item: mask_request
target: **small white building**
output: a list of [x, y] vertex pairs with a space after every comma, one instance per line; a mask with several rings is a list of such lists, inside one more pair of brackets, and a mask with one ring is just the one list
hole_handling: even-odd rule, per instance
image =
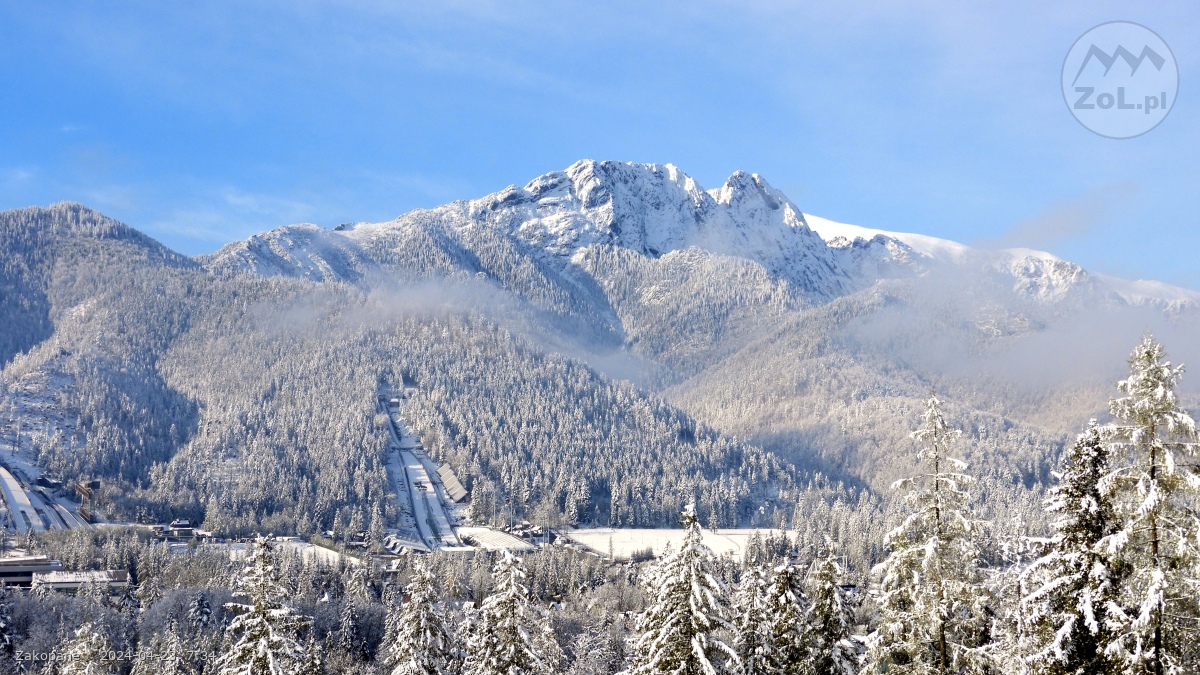
[[129, 584], [129, 576], [127, 570], [105, 570], [101, 571], [63, 571], [37, 572], [33, 574], [32, 585], [36, 587], [48, 588], [53, 590], [73, 592], [89, 582], [100, 587], [115, 588], [126, 588]]

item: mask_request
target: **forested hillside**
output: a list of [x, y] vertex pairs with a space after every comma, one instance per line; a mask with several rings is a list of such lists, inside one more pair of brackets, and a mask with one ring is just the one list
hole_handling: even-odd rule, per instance
[[1038, 252], [977, 250], [925, 237], [838, 228], [824, 240], [797, 207], [760, 177], [740, 172], [710, 192], [673, 166], [585, 161], [482, 198], [404, 214], [390, 223], [281, 227], [192, 261], [78, 204], [1, 213], [3, 342], [6, 437], [36, 450], [43, 466], [66, 477], [103, 477], [100, 506], [116, 517], [150, 521], [188, 514], [221, 531], [315, 532], [336, 526], [379, 533], [396, 517], [381, 459], [387, 432], [375, 409], [378, 394], [407, 386], [414, 392], [404, 414], [436, 459], [447, 462], [471, 489], [475, 517], [626, 526], [669, 525], [682, 504], [693, 501], [706, 525], [799, 526], [824, 518], [859, 551], [878, 544], [845, 527], [849, 513], [892, 513], [889, 484], [915, 467], [907, 434], [922, 400], [936, 390], [970, 439], [962, 454], [987, 487], [979, 497], [986, 513], [1040, 519], [1036, 505], [1070, 434], [1104, 410], [1105, 392], [1129, 344], [1150, 329], [1190, 358], [1197, 318], [1200, 294], [1112, 280]]
[[[87, 233], [67, 229], [54, 243], [67, 252], [45, 276], [45, 312], [54, 319], [54, 335], [6, 365], [6, 415], [22, 418], [22, 443], [36, 447], [44, 467], [64, 476], [105, 478], [100, 501], [114, 516], [149, 521], [190, 514], [223, 533], [267, 529], [308, 534], [337, 525], [380, 532], [395, 516], [384, 494], [386, 481], [381, 462], [386, 433], [374, 410], [377, 393], [408, 384], [416, 388], [411, 405], [412, 424], [427, 435], [430, 449], [465, 477], [475, 492], [480, 513], [550, 518], [569, 510], [587, 522], [650, 526], [669, 522], [681, 500], [698, 499], [714, 522], [736, 524], [752, 516], [772, 524], [776, 507], [792, 513], [783, 496], [795, 491], [794, 471], [768, 453], [718, 434], [661, 401], [544, 348], [532, 321], [542, 314], [517, 297], [500, 298], [497, 288], [473, 277], [438, 276], [436, 268], [411, 283], [393, 280], [368, 289], [343, 282], [213, 275], [178, 257], [155, 256], [143, 237], [110, 248]], [[39, 217], [46, 230], [61, 229], [63, 218], [103, 218], [73, 205], [19, 215]]]

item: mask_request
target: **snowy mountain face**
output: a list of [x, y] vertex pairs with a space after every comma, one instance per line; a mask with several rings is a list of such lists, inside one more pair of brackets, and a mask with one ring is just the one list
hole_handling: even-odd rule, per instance
[[331, 236], [315, 240], [311, 225], [287, 227], [228, 246], [204, 260], [211, 269], [239, 269], [258, 273], [352, 280], [357, 272], [331, 263], [331, 249], [339, 258], [351, 241], [362, 251], [375, 251], [375, 260], [385, 263], [388, 238], [403, 242], [400, 232], [414, 228], [437, 228], [454, 238], [470, 228], [485, 227], [528, 246], [530, 250], [568, 261], [592, 246], [619, 247], [652, 260], [690, 249], [748, 260], [760, 265], [815, 300], [827, 300], [857, 289], [857, 282], [840, 263], [840, 256], [807, 226], [803, 215], [787, 198], [756, 175], [736, 172], [721, 188], [707, 191], [673, 165], [637, 165], [613, 162], [580, 161], [565, 170], [537, 177], [522, 188], [514, 186], [485, 197], [407, 214], [390, 223], [343, 225]]
[[1020, 248], [995, 250], [973, 248], [956, 242], [918, 234], [891, 232], [839, 223], [815, 216], [805, 215], [806, 222], [835, 249], [853, 251], [851, 258], [857, 264], [878, 261], [874, 267], [868, 266], [877, 278], [885, 278], [891, 270], [920, 274], [935, 268], [965, 268], [988, 272], [1011, 282], [1011, 291], [1018, 296], [1042, 302], [1055, 302], [1073, 298], [1140, 305], [1152, 305], [1171, 310], [1200, 309], [1200, 292], [1155, 282], [1124, 280], [1090, 273], [1079, 265], [1060, 259], [1046, 252]]
[[[921, 401], [936, 389], [971, 439], [962, 452], [981, 474], [1025, 488], [1045, 485], [1062, 444], [1104, 407], [1128, 351], [1147, 330], [1156, 333], [1179, 361], [1196, 361], [1200, 293], [1155, 282], [1112, 279], [1035, 250], [983, 250], [934, 237], [845, 225], [807, 214], [758, 175], [739, 172], [709, 191], [674, 166], [582, 161], [488, 196], [410, 212], [388, 222], [278, 227], [192, 261], [172, 253], [135, 231], [73, 204], [0, 215], [7, 257], [0, 313], [31, 328], [0, 341], [6, 372], [30, 401], [41, 401], [30, 382], [68, 382], [87, 396], [61, 392], [56, 401], [82, 400], [91, 409], [59, 411], [65, 419], [100, 420], [106, 430], [65, 429], [87, 452], [50, 454], [61, 471], [121, 471], [132, 485], [150, 481], [145, 446], [174, 457], [152, 475], [163, 500], [210, 498], [204, 477], [230, 460], [274, 467], [275, 440], [298, 428], [310, 436], [278, 474], [246, 477], [266, 492], [312, 462], [327, 468], [317, 489], [281, 509], [343, 509], [355, 499], [327, 503], [348, 463], [371, 472], [370, 450], [343, 430], [372, 417], [380, 385], [416, 382], [415, 427], [441, 441], [454, 470], [477, 477], [493, 496], [541, 490], [546, 499], [587, 490], [603, 513], [615, 494], [635, 502], [644, 491], [658, 501], [615, 517], [624, 524], [671, 520], [677, 493], [739, 477], [750, 487], [773, 461], [795, 467], [762, 484], [773, 490], [817, 475], [879, 492], [911, 469], [901, 452]], [[738, 494], [743, 506], [762, 495], [746, 486]], [[638, 471], [664, 482], [648, 489]], [[144, 425], [130, 411], [155, 411]]]
[[[675, 166], [583, 160], [566, 169], [537, 177], [522, 187], [513, 186], [481, 198], [408, 213], [391, 222], [348, 224], [329, 231], [309, 224], [284, 227], [231, 244], [201, 261], [212, 270], [249, 272], [263, 276], [286, 276], [356, 282], [371, 268], [406, 264], [397, 249], [413, 244], [413, 230], [424, 230], [423, 236], [440, 238], [447, 265], [471, 268], [471, 255], [452, 249], [471, 249], [463, 234], [480, 227], [522, 246], [525, 255], [576, 262], [590, 246], [615, 247], [654, 261], [687, 251], [747, 261], [758, 266], [811, 301], [823, 302], [868, 288], [880, 280], [910, 278], [935, 271], [958, 270], [987, 274], [1020, 297], [1050, 304], [1070, 299], [1156, 305], [1177, 310], [1200, 305], [1200, 293], [1153, 282], [1131, 282], [1091, 274], [1079, 266], [1042, 252], [1023, 249], [985, 250], [931, 237], [848, 225], [805, 214], [761, 176], [737, 171], [719, 188], [706, 190]], [[487, 271], [477, 264], [471, 273]]]
[[[408, 213], [390, 222], [343, 225], [332, 231], [306, 226], [282, 228], [227, 247], [203, 260], [208, 269], [364, 283], [364, 279], [430, 277], [481, 281], [555, 324], [549, 331], [587, 344], [596, 341], [635, 355], [645, 376], [634, 380], [668, 388], [719, 372], [740, 352], [773, 353], [776, 361], [790, 358], [760, 340], [791, 324], [826, 341], [817, 353], [878, 361], [878, 369], [908, 368], [913, 378], [907, 385], [881, 388], [914, 392], [944, 378], [982, 370], [1029, 384], [1021, 369], [1004, 366], [1002, 355], [1035, 348], [1039, 359], [1069, 349], [1063, 343], [1099, 320], [1120, 327], [1102, 332], [1104, 347], [1087, 352], [1091, 364], [1120, 361], [1140, 331], [1171, 330], [1200, 314], [1200, 293], [1153, 282], [1132, 282], [1101, 276], [1042, 252], [1019, 249], [986, 250], [928, 236], [846, 225], [805, 213], [760, 176], [737, 171], [719, 188], [707, 190], [675, 166], [584, 161], [481, 198]], [[1063, 387], [1087, 368], [1069, 357], [1055, 362], [1073, 364]], [[756, 435], [756, 423], [726, 425], [738, 433]]]

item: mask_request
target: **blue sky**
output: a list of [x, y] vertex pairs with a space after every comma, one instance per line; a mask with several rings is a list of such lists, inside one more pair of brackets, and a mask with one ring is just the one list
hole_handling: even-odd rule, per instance
[[[198, 254], [279, 224], [387, 220], [407, 210], [485, 194], [585, 158], [674, 163], [710, 188], [738, 169], [759, 172], [807, 212], [864, 226], [924, 233], [982, 245], [1020, 245], [1044, 249], [1098, 271], [1199, 287], [1200, 122], [1192, 76], [1200, 77], [1198, 12], [1184, 3], [1132, 8], [1129, 3], [995, 3], [956, 8], [921, 2], [807, 3], [703, 2], [657, 3], [431, 2], [34, 3], [0, 0], [0, 209], [77, 200], [135, 226], [183, 253]], [[1114, 141], [1087, 132], [1070, 116], [1058, 87], [1062, 59], [1076, 38], [1093, 25], [1118, 18], [1144, 23], [1168, 41], [1179, 64], [1182, 84], [1174, 110], [1156, 130], [1134, 140]]]

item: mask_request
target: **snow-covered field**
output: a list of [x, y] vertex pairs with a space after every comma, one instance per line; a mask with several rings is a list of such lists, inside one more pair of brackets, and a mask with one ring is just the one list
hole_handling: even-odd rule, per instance
[[[302, 559], [307, 560], [312, 559], [327, 565], [337, 565], [341, 561], [353, 566], [361, 565], [362, 561], [354, 556], [342, 554], [336, 551], [320, 546], [292, 538], [283, 538], [276, 543], [278, 547], [291, 549], [299, 553]], [[222, 548], [226, 549], [233, 560], [241, 560], [245, 558], [249, 543], [207, 543], [202, 545], [205, 549]], [[187, 551], [187, 545], [178, 545], [178, 551]]]
[[[606, 556], [611, 548], [613, 555], [618, 558], [628, 558], [634, 553], [650, 548], [656, 556], [661, 554], [669, 544], [674, 549], [678, 549], [685, 535], [685, 529], [634, 529], [595, 528], [573, 530], [568, 533], [568, 538]], [[721, 529], [716, 531], [704, 530], [704, 543], [718, 555], [732, 554], [736, 558], [740, 558], [751, 535], [756, 532], [765, 539], [772, 531], [757, 529]], [[794, 537], [795, 533], [789, 531], [789, 537]]]

